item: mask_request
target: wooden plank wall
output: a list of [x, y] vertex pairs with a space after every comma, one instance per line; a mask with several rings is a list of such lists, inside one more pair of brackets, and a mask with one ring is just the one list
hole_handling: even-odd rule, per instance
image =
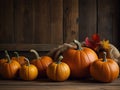
[[62, 44], [65, 42], [70, 42], [74, 39], [78, 39], [79, 41], [83, 41], [87, 35], [89, 38], [92, 34], [97, 33], [103, 38], [101, 39], [109, 39], [111, 43], [115, 44], [119, 49], [120, 45], [119, 32], [120, 20], [119, 15], [120, 17], [120, 12], [119, 8], [120, 8], [119, 4], [119, 0], [0, 0], [0, 50], [2, 51], [6, 49], [10, 51], [18, 50], [19, 51], [27, 51], [31, 48], [33, 48], [39, 51], [48, 51], [53, 48], [59, 46], [57, 45]]

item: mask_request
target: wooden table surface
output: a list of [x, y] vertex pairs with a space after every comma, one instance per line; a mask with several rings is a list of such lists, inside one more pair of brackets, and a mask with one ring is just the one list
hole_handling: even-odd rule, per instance
[[0, 79], [0, 90], [120, 90], [120, 76], [118, 79], [110, 83], [103, 83], [97, 82], [92, 79], [87, 80], [89, 79], [75, 80], [69, 80], [62, 82], [54, 82], [47, 79], [37, 80], [33, 81], [29, 81], [15, 80], [4, 80]]

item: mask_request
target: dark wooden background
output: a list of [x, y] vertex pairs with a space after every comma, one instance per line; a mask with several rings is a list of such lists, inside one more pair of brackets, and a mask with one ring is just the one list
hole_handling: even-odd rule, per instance
[[32, 48], [37, 50], [40, 51], [48, 51], [53, 48], [65, 42], [70, 42], [74, 40], [72, 39], [78, 39], [79, 41], [83, 41], [87, 35], [89, 38], [92, 34], [97, 33], [100, 35], [101, 39], [109, 39], [111, 44], [112, 42], [119, 50], [120, 48], [120, 40], [119, 36], [120, 22], [120, 11], [119, 0], [0, 0], [0, 51], [3, 52], [3, 50], [16, 51], [24, 51], [24, 52], [28, 51]]

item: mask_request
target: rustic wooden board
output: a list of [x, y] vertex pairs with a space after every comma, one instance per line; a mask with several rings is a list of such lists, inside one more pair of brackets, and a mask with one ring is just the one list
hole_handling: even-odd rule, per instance
[[64, 38], [64, 42], [71, 42], [75, 39], [78, 39], [79, 35], [79, 27], [78, 29], [79, 26], [79, 22], [78, 24], [77, 20], [79, 17], [79, 5], [78, 1], [80, 0], [63, 0], [63, 24]]
[[79, 18], [80, 16], [79, 21], [79, 35], [80, 41], [82, 41], [86, 39], [84, 38], [88, 36], [89, 37], [93, 36], [91, 35], [97, 32], [96, 28], [97, 30], [97, 11], [96, 4], [96, 0], [80, 0], [79, 3]]
[[114, 81], [111, 83], [103, 83], [97, 82], [91, 79], [91, 80], [84, 79], [82, 80], [69, 80], [62, 82], [53, 82], [47, 79], [42, 80], [28, 81], [12, 80], [0, 80], [0, 90], [12, 90], [10, 89], [15, 90], [119, 90], [120, 88], [120, 78], [118, 78], [118, 79]]
[[5, 0], [0, 0], [0, 43], [11, 43], [15, 42], [14, 37], [14, 32], [13, 34], [14, 30], [14, 17], [13, 14], [14, 16], [13, 0], [9, 0], [8, 2], [5, 2]]

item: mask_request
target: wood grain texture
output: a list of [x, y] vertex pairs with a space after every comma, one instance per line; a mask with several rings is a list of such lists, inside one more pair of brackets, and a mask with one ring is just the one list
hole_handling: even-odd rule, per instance
[[29, 90], [27, 89], [32, 90], [119, 90], [120, 86], [120, 78], [116, 80], [111, 83], [101, 83], [91, 80], [68, 80], [64, 82], [53, 82], [47, 79], [43, 80], [38, 80], [26, 82], [25, 81], [9, 80], [0, 80], [0, 89], [3, 90], [10, 90], [10, 89], [14, 90], [18, 89], [16, 90]]
[[79, 23], [78, 25], [77, 20], [79, 17], [79, 5], [78, 0], [63, 0], [63, 11], [64, 9], [63, 13], [64, 11], [63, 16], [64, 17], [63, 20], [64, 20], [63, 23], [64, 37], [64, 42], [71, 42], [75, 39], [78, 39], [79, 35], [79, 31], [78, 27]]
[[98, 32], [101, 37], [101, 39], [109, 39], [111, 43], [112, 42], [112, 38], [113, 36], [112, 37], [113, 31], [113, 22], [112, 24], [113, 16], [113, 6], [112, 8], [113, 2], [112, 1], [114, 0], [98, 0]]
[[97, 28], [96, 29], [97, 23], [97, 11], [96, 4], [96, 0], [80, 0], [79, 3], [79, 18], [80, 16], [79, 20], [80, 24], [79, 25], [79, 35], [80, 41], [82, 41], [86, 39], [84, 38], [88, 36], [89, 37], [92, 37], [90, 36], [98, 31], [96, 30]]
[[7, 43], [5, 44], [10, 43], [14, 43], [15, 42], [14, 37], [14, 11], [13, 8], [14, 10], [13, 5], [13, 0], [9, 0], [8, 2], [5, 2], [5, 0], [0, 0], [0, 43]]

